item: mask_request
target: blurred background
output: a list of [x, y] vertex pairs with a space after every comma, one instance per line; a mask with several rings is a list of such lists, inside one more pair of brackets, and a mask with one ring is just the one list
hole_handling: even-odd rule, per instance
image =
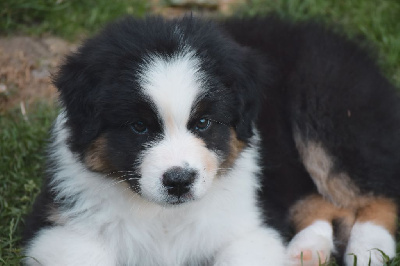
[[[176, 17], [191, 12], [196, 15], [222, 19], [228, 16], [264, 16], [272, 13], [281, 17], [296, 21], [315, 20], [364, 43], [368, 43], [383, 71], [391, 81], [400, 87], [400, 0], [201, 0], [63, 0], [0, 0], [0, 265], [19, 265], [21, 254], [19, 243], [19, 235], [24, 223], [24, 216], [29, 210], [35, 197], [40, 189], [44, 163], [44, 150], [50, 126], [57, 113], [57, 91], [51, 84], [51, 76], [66, 53], [74, 51], [83, 39], [92, 35], [107, 22], [125, 15], [140, 17], [152, 14], [157, 14], [167, 17]], [[400, 265], [399, 255], [390, 265]]]

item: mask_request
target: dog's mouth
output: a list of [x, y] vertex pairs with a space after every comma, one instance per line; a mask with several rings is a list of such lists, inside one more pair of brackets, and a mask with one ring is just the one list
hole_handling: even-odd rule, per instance
[[165, 202], [169, 205], [178, 205], [192, 201], [196, 200], [195, 199], [195, 198], [191, 192], [189, 192], [184, 194], [183, 194], [179, 196], [169, 195], [166, 197]]

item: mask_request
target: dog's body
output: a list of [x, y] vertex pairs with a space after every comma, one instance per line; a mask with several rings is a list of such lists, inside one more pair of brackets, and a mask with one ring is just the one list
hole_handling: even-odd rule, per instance
[[[129, 18], [110, 26], [98, 36], [85, 43], [62, 67], [55, 81], [60, 93], [63, 110], [56, 121], [49, 150], [49, 177], [36, 203], [25, 233], [27, 264], [62, 265], [283, 265], [287, 263], [300, 263], [300, 253], [304, 251], [306, 261], [316, 260], [316, 253], [327, 257], [335, 251], [357, 254], [359, 263], [368, 262], [370, 248], [379, 248], [394, 257], [397, 208], [396, 198], [400, 193], [400, 102], [393, 89], [369, 58], [352, 43], [313, 24], [292, 25], [275, 19], [229, 20], [218, 25], [191, 18], [168, 21], [158, 18], [139, 20]], [[297, 233], [285, 251], [281, 237], [271, 226], [288, 235], [291, 227]], [[374, 253], [371, 262], [379, 263], [379, 255]], [[339, 230], [332, 230], [335, 223]], [[346, 265], [351, 261], [345, 256]], [[339, 241], [335, 248], [334, 238]]]

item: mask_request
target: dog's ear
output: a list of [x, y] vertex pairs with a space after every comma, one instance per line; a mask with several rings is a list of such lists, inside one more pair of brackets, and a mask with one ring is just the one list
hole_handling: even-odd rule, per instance
[[237, 66], [236, 77], [233, 86], [233, 88], [237, 97], [237, 114], [235, 124], [236, 133], [239, 140], [246, 141], [254, 135], [254, 127], [263, 98], [263, 92], [267, 86], [269, 75], [266, 65], [261, 61], [259, 56], [251, 50], [243, 48], [244, 50], [243, 56], [240, 65]]
[[53, 78], [53, 82], [59, 91], [61, 104], [66, 110], [68, 119], [67, 123], [71, 131], [70, 144], [73, 151], [82, 151], [97, 135], [101, 124], [96, 107], [96, 100], [98, 97], [99, 91], [97, 87], [101, 78], [94, 68], [91, 68], [87, 65], [78, 52], [69, 56], [60, 68], [58, 72]]

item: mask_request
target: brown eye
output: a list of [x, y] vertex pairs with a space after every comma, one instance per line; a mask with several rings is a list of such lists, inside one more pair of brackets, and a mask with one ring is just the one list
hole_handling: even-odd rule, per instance
[[131, 123], [131, 128], [135, 133], [140, 134], [144, 134], [148, 132], [148, 129], [145, 123], [141, 121], [138, 121], [136, 122], [132, 124]]
[[208, 129], [211, 123], [209, 119], [203, 118], [202, 118], [198, 120], [195, 125], [195, 130], [200, 131], [204, 131]]

